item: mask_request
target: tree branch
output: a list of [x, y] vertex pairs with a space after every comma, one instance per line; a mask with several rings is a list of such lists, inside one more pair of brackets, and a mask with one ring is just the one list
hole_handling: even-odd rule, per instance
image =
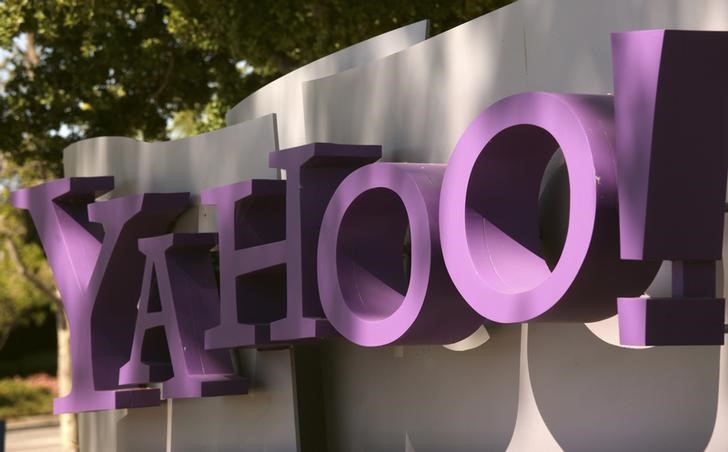
[[17, 246], [9, 237], [4, 238], [5, 246], [11, 259], [18, 269], [21, 275], [42, 293], [60, 307], [62, 307], [61, 299], [54, 290], [45, 285], [37, 276], [30, 271], [20, 256], [20, 253]]
[[151, 97], [151, 101], [156, 101], [157, 97], [162, 93], [167, 86], [174, 67], [174, 57], [173, 53], [170, 57], [170, 61], [161, 84]]
[[5, 324], [0, 323], [0, 350], [3, 348], [9, 337], [11, 332], [15, 327], [18, 323], [20, 316], [19, 316], [16, 308], [10, 303], [3, 303], [3, 308], [7, 310], [8, 312], [3, 313], [2, 318], [6, 318], [13, 319]]
[[29, 78], [32, 81], [34, 77], [34, 68], [38, 65], [39, 61], [39, 57], [37, 53], [35, 42], [35, 36], [33, 32], [26, 32], [26, 51], [23, 55], [24, 64]]

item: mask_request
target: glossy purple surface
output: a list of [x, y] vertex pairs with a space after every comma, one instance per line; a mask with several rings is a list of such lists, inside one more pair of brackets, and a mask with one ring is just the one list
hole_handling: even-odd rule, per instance
[[326, 316], [335, 328], [350, 341], [365, 346], [376, 346], [394, 343], [453, 343], [469, 335], [483, 322], [458, 294], [447, 273], [441, 253], [438, 223], [439, 191], [445, 165], [377, 163], [356, 170], [343, 181], [335, 193], [324, 215], [318, 251], [318, 278], [322, 304]]
[[95, 198], [113, 188], [113, 179], [109, 177], [63, 179], [16, 191], [11, 198], [13, 205], [29, 210], [37, 229], [64, 304], [70, 328], [72, 368], [72, 388], [71, 393], [54, 401], [55, 413], [100, 410], [155, 405], [159, 403], [159, 391], [155, 389], [133, 389], [117, 392], [121, 387], [118, 382], [119, 369], [129, 357], [145, 259], [137, 246], [138, 239], [164, 233], [172, 220], [188, 207], [188, 193], [133, 195], [95, 203]]
[[[538, 92], [513, 95], [496, 103], [476, 117], [461, 136], [447, 165], [378, 162], [382, 147], [317, 143], [270, 153], [270, 167], [285, 170], [286, 180], [250, 180], [202, 191], [202, 203], [216, 206], [218, 234], [167, 234], [176, 218], [189, 207], [188, 193], [140, 194], [95, 203], [97, 197], [113, 189], [112, 177], [67, 178], [14, 192], [10, 201], [31, 214], [61, 294], [71, 330], [73, 388], [70, 394], [54, 401], [57, 413], [158, 405], [160, 390], [137, 386], [160, 382], [165, 399], [246, 393], [246, 380], [234, 374], [228, 351], [232, 347], [279, 347], [298, 341], [341, 335], [360, 345], [452, 343], [468, 336], [484, 321], [511, 323], [534, 321], [590, 322], [619, 313], [621, 341], [633, 345], [723, 344], [724, 300], [715, 297], [716, 261], [721, 258], [728, 147], [728, 59], [728, 33], [655, 30], [613, 35], [615, 96], [601, 96]], [[559, 148], [563, 155], [569, 195], [563, 246], [554, 246], [543, 211], [549, 186], [547, 168]], [[673, 261], [673, 298], [641, 298], [663, 260]], [[219, 244], [219, 295], [210, 251]]]
[[[502, 323], [524, 322], [534, 320], [575, 321], [596, 321], [615, 314], [615, 297], [630, 294], [639, 295], [649, 284], [657, 269], [654, 263], [628, 262], [620, 260], [617, 209], [617, 183], [613, 159], [614, 142], [611, 97], [548, 93], [527, 93], [511, 96], [498, 102], [479, 115], [468, 127], [457, 144], [446, 170], [440, 200], [440, 230], [443, 253], [450, 275], [463, 297], [484, 317]], [[568, 172], [570, 196], [568, 230], [560, 257], [554, 268], [550, 269], [544, 257], [538, 229], [538, 198], [541, 181], [547, 163], [558, 147], [562, 150]]]
[[616, 158], [618, 173], [621, 252], [622, 258], [654, 261], [671, 260], [673, 268], [673, 298], [647, 301], [643, 299], [620, 298], [619, 305], [621, 343], [634, 345], [723, 344], [723, 298], [716, 298], [715, 261], [721, 260], [728, 160], [728, 86], [725, 82], [728, 72], [728, 33], [669, 30], [650, 30], [613, 34], [612, 39], [615, 94]]
[[146, 384], [152, 382], [162, 382], [162, 397], [166, 399], [241, 394], [247, 393], [248, 386], [245, 380], [235, 374], [229, 350], [205, 350], [204, 335], [207, 329], [218, 323], [219, 317], [217, 284], [209, 250], [217, 244], [216, 234], [188, 234], [170, 234], [139, 240], [139, 249], [147, 256], [130, 359], [120, 370], [119, 384]]

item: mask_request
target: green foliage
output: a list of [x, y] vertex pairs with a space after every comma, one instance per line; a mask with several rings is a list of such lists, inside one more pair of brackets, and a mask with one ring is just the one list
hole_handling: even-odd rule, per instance
[[[2, 332], [17, 326], [40, 325], [49, 311], [43, 308], [48, 305], [49, 299], [31, 285], [23, 283], [23, 279], [18, 273], [16, 265], [6, 249], [1, 249], [0, 254], [0, 273], [10, 277], [0, 277], [0, 337]], [[47, 281], [53, 281], [49, 269], [45, 262], [43, 251], [37, 243], [30, 243], [19, 248], [20, 258], [24, 260], [30, 271]], [[0, 207], [0, 211], [6, 211], [10, 207], [4, 205]]]
[[185, 110], [202, 111], [214, 95], [216, 85], [222, 80], [233, 87], [242, 83], [234, 62], [229, 55], [182, 46], [167, 28], [168, 8], [155, 1], [142, 0], [93, 2], [80, 0], [36, 2], [9, 0], [0, 5], [0, 29], [6, 30], [0, 45], [9, 50], [6, 66], [9, 75], [4, 94], [0, 99], [0, 150], [21, 164], [29, 160], [41, 161], [52, 174], [60, 175], [62, 149], [72, 142], [88, 137], [103, 135], [133, 136], [149, 140], [165, 139], [167, 135], [167, 120], [175, 112]]
[[0, 419], [7, 419], [25, 416], [44, 414], [50, 414], [52, 410], [53, 393], [49, 388], [31, 384], [23, 380], [15, 378], [7, 378], [5, 379], [0, 379]]
[[8, 202], [11, 187], [22, 180], [26, 183], [33, 184], [40, 181], [32, 175], [42, 173], [35, 164], [28, 164], [23, 167], [18, 167], [10, 162], [0, 160], [0, 180], [6, 180], [5, 184], [0, 186], [0, 350], [13, 329], [20, 326], [40, 325], [48, 315], [55, 311], [57, 298], [53, 284], [52, 274], [45, 258], [43, 251], [34, 234], [34, 229], [29, 225], [30, 218], [22, 212], [12, 207]]
[[355, 43], [422, 19], [430, 19], [431, 34], [436, 34], [509, 3], [509, 0], [469, 0], [453, 1], [431, 0], [408, 1], [396, 0], [310, 0], [305, 2], [293, 0], [274, 0], [242, 1], [212, 0], [201, 2], [194, 0], [162, 0], [170, 10], [169, 29], [183, 42], [196, 48], [226, 52], [238, 59], [247, 61], [257, 73], [266, 76], [278, 76], [309, 62]]
[[430, 18], [433, 35], [505, 4], [510, 0], [406, 1], [315, 0], [306, 2], [287, 0], [230, 1], [226, 0], [109, 0], [101, 1], [79, 0], [6, 0], [0, 4], [0, 45], [7, 53], [0, 69], [7, 79], [0, 100], [0, 151], [18, 164], [30, 161], [42, 162], [43, 170], [57, 176], [61, 173], [62, 149], [72, 142], [99, 135], [119, 135], [151, 140], [168, 139], [172, 120], [186, 133], [198, 133], [222, 126], [223, 113], [260, 86], [301, 65], [362, 40], [424, 18]]

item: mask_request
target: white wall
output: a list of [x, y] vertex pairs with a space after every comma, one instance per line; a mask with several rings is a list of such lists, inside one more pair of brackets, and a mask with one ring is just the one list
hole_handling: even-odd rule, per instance
[[[247, 98], [227, 115], [230, 125], [275, 112], [279, 119], [277, 125], [264, 117], [222, 134], [170, 144], [143, 145], [120, 139], [93, 140], [69, 147], [65, 161], [67, 175], [117, 175], [128, 194], [148, 188], [178, 190], [188, 185], [193, 192], [209, 184], [227, 183], [230, 178], [271, 177], [262, 158], [280, 140], [281, 148], [313, 141], [382, 144], [386, 161], [446, 162], [460, 134], [475, 115], [498, 99], [521, 91], [542, 90], [606, 94], [613, 90], [609, 33], [633, 29], [660, 28], [728, 30], [728, 0], [523, 0], [425, 41], [422, 23], [364, 44], [382, 49], [352, 62], [352, 52], [335, 54], [288, 75]], [[337, 341], [320, 346], [327, 444], [332, 451], [608, 450], [661, 451], [728, 450], [728, 360], [726, 347], [673, 347], [629, 349], [614, 345], [616, 323], [612, 320], [590, 327], [579, 324], [539, 324], [489, 327], [490, 341], [472, 350], [457, 352], [440, 347], [418, 347], [366, 349]], [[259, 389], [249, 396], [173, 403], [171, 412], [164, 407], [118, 413], [83, 415], [82, 442], [85, 450], [145, 450], [296, 450], [297, 441], [294, 413], [295, 388], [289, 352], [250, 352], [246, 356], [257, 359], [255, 378]], [[209, 161], [221, 165], [200, 170], [193, 155], [214, 149], [227, 157]], [[181, 228], [214, 228], [198, 211]], [[165, 162], [170, 151], [184, 156], [171, 171]], [[241, 171], [209, 178], [233, 163]], [[254, 139], [243, 128], [266, 132]], [[234, 145], [222, 137], [235, 134]], [[149, 186], [138, 174], [156, 182]], [[160, 152], [166, 157], [144, 157]]]

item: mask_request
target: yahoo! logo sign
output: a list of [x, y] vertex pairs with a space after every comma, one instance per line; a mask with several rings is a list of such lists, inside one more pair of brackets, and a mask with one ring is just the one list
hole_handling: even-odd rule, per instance
[[[160, 381], [163, 399], [246, 393], [247, 381], [233, 373], [229, 347], [264, 347], [339, 334], [359, 345], [451, 343], [471, 335], [484, 320], [503, 323], [536, 321], [596, 321], [619, 313], [621, 340], [629, 344], [723, 344], [723, 300], [715, 297], [715, 262], [721, 258], [728, 143], [728, 89], [726, 85], [728, 34], [711, 32], [649, 31], [613, 35], [615, 96], [538, 93], [519, 94], [501, 100], [480, 114], [463, 133], [448, 164], [380, 163], [381, 147], [313, 144], [271, 153], [269, 166], [286, 170], [287, 180], [250, 180], [202, 191], [201, 203], [216, 206], [218, 233], [167, 233], [175, 219], [190, 205], [188, 193], [140, 194], [95, 203], [97, 197], [113, 188], [112, 177], [68, 178], [17, 191], [12, 196], [13, 205], [30, 210], [62, 296], [71, 329], [73, 392], [56, 400], [55, 412], [87, 411], [159, 404], [160, 390], [138, 386]], [[550, 189], [541, 185], [549, 161], [560, 148], [564, 158], [569, 195], [563, 237], [538, 227]], [[663, 260], [673, 261], [673, 299], [640, 298]], [[216, 276], [211, 248], [219, 252], [219, 280]]]

